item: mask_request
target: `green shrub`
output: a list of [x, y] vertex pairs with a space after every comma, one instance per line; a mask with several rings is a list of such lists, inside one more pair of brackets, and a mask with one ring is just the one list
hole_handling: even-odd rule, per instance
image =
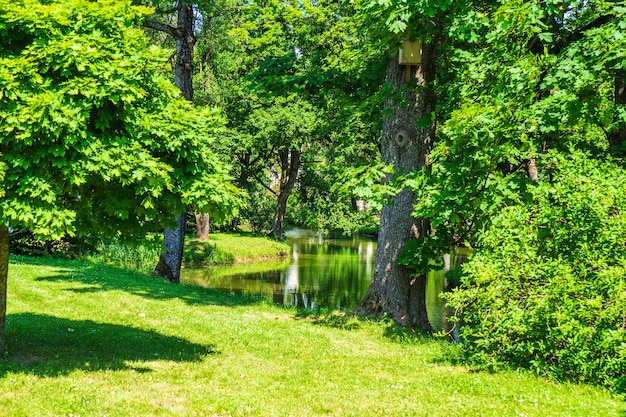
[[449, 305], [456, 308], [461, 323], [462, 347], [468, 359], [489, 368], [524, 367], [557, 379], [596, 383], [608, 386], [621, 393], [626, 393], [626, 171], [613, 163], [593, 161], [586, 154], [572, 156], [552, 156], [545, 174], [552, 181], [542, 182], [531, 188], [533, 198], [528, 203], [507, 207], [480, 236], [474, 254], [464, 266], [461, 287], [446, 295]]
[[14, 255], [21, 255], [37, 257], [48, 256], [67, 259], [76, 258], [94, 252], [97, 239], [92, 236], [68, 237], [58, 240], [48, 240], [44, 241], [36, 239], [33, 233], [26, 229], [12, 229], [10, 235], [10, 253]]

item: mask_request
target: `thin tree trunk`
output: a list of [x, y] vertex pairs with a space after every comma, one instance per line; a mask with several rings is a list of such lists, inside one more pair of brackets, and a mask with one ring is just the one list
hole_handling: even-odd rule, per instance
[[209, 241], [210, 221], [210, 214], [195, 213], [196, 233], [196, 238], [203, 241]]
[[[174, 83], [180, 90], [183, 97], [189, 101], [193, 101], [193, 51], [196, 40], [194, 33], [194, 20], [193, 5], [188, 3], [184, 0], [178, 0], [176, 8], [177, 14], [177, 27], [173, 27], [153, 22], [144, 22], [146, 26], [168, 33], [176, 39], [176, 62], [174, 70]], [[177, 228], [172, 230], [167, 227], [164, 231], [164, 250], [154, 271], [158, 275], [173, 282], [180, 283], [180, 275], [184, 246], [186, 212], [181, 214], [177, 214]]]
[[[428, 236], [430, 232], [430, 221], [416, 218], [412, 214], [416, 198], [412, 191], [405, 189], [391, 199], [390, 203], [384, 206], [381, 214], [375, 272], [368, 291], [356, 312], [377, 316], [388, 315], [394, 318], [399, 324], [417, 328], [427, 332], [432, 332], [426, 309], [426, 276], [397, 263], [398, 257], [404, 252], [405, 244], [409, 239]], [[398, 65], [398, 56], [391, 57], [388, 62], [387, 71], [387, 80], [398, 95], [403, 97], [406, 103], [400, 103], [397, 98], [387, 98], [386, 110], [390, 111], [390, 116], [383, 118], [383, 132], [381, 146], [382, 158], [384, 162], [393, 164], [396, 173], [405, 173], [429, 167], [428, 157], [433, 144], [435, 132], [435, 121], [426, 126], [418, 121], [432, 114], [435, 110], [436, 101], [432, 86], [435, 76], [435, 42], [423, 45], [421, 66], [412, 68], [411, 77], [415, 77], [418, 88], [407, 88], [406, 67]]]
[[275, 212], [272, 231], [272, 235], [275, 239], [279, 240], [283, 237], [284, 231], [284, 220], [286, 213], [286, 208], [289, 195], [285, 193], [280, 193], [277, 198], [277, 206]]
[[0, 226], [0, 357], [5, 353], [6, 349], [5, 327], [6, 319], [6, 310], [7, 288], [9, 264], [9, 236], [8, 227], [4, 226]]
[[527, 173], [530, 179], [534, 181], [539, 181], [539, 177], [535, 158], [530, 158], [527, 163]]
[[298, 149], [292, 149], [290, 150], [283, 150], [280, 155], [281, 161], [281, 168], [280, 189], [277, 198], [277, 205], [274, 217], [272, 232], [272, 236], [276, 239], [282, 239], [284, 232], [284, 221], [288, 200], [295, 185], [298, 173], [301, 163], [301, 151]]

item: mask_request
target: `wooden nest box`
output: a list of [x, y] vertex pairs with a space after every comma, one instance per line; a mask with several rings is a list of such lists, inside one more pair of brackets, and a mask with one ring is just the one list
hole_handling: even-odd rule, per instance
[[402, 65], [412, 66], [413, 65], [420, 65], [422, 61], [422, 43], [419, 41], [412, 41], [405, 38], [402, 42], [402, 46], [399, 51], [399, 64]]

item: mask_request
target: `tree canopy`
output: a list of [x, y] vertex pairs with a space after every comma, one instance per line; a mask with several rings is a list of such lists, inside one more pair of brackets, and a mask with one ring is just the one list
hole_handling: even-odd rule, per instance
[[[35, 0], [15, 3], [4, 3], [0, 14], [0, 93], [2, 192], [0, 219], [3, 225], [18, 224], [26, 226], [38, 235], [59, 236], [79, 230], [144, 230], [176, 208], [191, 204], [202, 210], [226, 213], [233, 208], [234, 189], [229, 185], [226, 169], [208, 147], [225, 123], [218, 111], [208, 108], [194, 108], [182, 99], [163, 73], [163, 54], [150, 44], [136, 23], [148, 13], [148, 9], [135, 7], [124, 1], [73, 1], [42, 4]], [[211, 194], [203, 193], [206, 187], [211, 187]]]
[[[0, 6], [0, 228], [26, 227], [39, 237], [60, 237], [86, 231], [113, 233], [123, 229], [125, 238], [140, 235], [171, 220], [171, 213], [189, 206], [218, 215], [230, 215], [238, 208], [237, 189], [230, 184], [228, 170], [211, 150], [211, 144], [224, 125], [224, 119], [216, 109], [195, 108], [183, 99], [164, 73], [164, 54], [151, 44], [137, 24], [151, 11], [124, 0], [87, 1], [67, 0], [44, 2], [33, 0], [10, 2], [3, 0]], [[0, 247], [7, 252], [9, 242], [2, 241]]]

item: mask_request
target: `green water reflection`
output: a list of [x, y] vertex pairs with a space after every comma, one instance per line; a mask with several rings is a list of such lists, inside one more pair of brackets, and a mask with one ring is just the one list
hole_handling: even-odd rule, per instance
[[[265, 298], [281, 304], [303, 308], [325, 308], [346, 310], [353, 309], [366, 293], [374, 272], [376, 245], [375, 241], [357, 237], [335, 239], [327, 238], [309, 231], [296, 230], [288, 233], [287, 237], [292, 249], [291, 259], [281, 262], [266, 262], [253, 264], [183, 270], [181, 278], [183, 282], [233, 293]], [[445, 283], [443, 272], [435, 272], [428, 275], [427, 292], [427, 307], [430, 320], [437, 330], [445, 327], [445, 312], [444, 304], [439, 295], [444, 289]]]

